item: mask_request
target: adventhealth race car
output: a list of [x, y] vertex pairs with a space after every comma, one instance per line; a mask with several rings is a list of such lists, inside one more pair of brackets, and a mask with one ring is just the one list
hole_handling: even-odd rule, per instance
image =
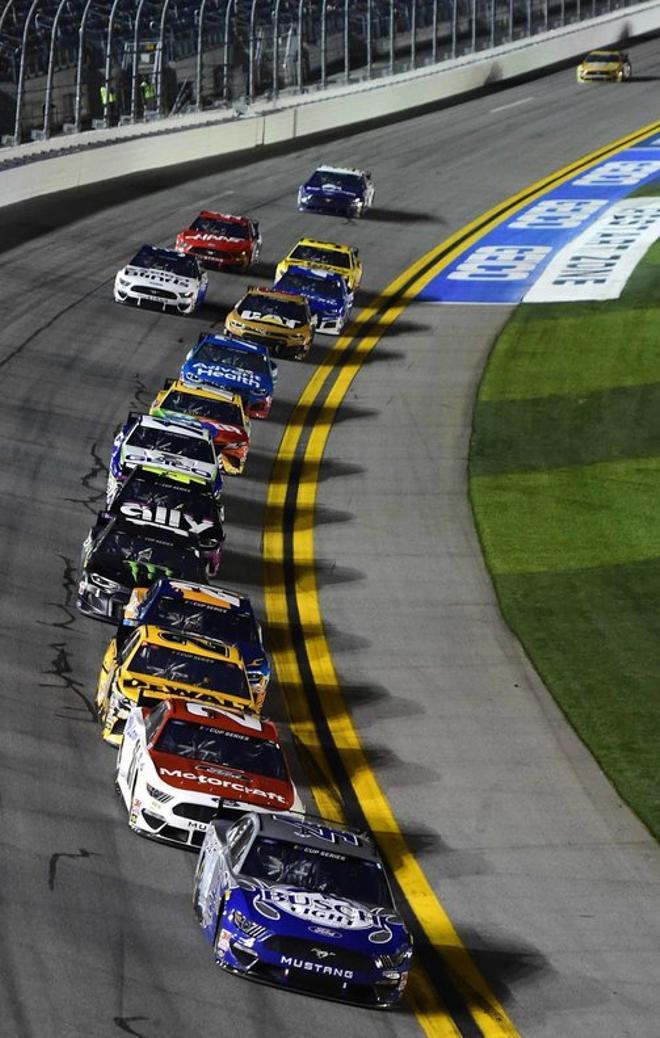
[[122, 741], [126, 719], [133, 706], [153, 707], [164, 699], [179, 698], [200, 702], [242, 714], [259, 714], [262, 704], [252, 692], [242, 658], [235, 647], [149, 626], [140, 626], [134, 630], [121, 625], [105, 652], [97, 688], [96, 704], [104, 740], [117, 746]]
[[607, 50], [595, 50], [586, 55], [577, 70], [577, 79], [578, 83], [589, 82], [622, 82], [631, 80], [631, 65], [628, 55], [618, 50]]
[[163, 579], [157, 581], [150, 589], [137, 587], [124, 611], [123, 623], [130, 626], [147, 625], [235, 645], [238, 649], [245, 664], [249, 681], [257, 698], [264, 698], [271, 677], [271, 666], [264, 647], [261, 626], [256, 618], [249, 598], [236, 591], [192, 583], [187, 581]]
[[206, 268], [244, 270], [259, 256], [262, 242], [258, 224], [243, 216], [235, 216], [202, 210], [189, 228], [177, 234], [175, 247], [177, 251], [195, 256]]
[[119, 487], [127, 478], [131, 470], [138, 466], [188, 485], [201, 485], [209, 488], [216, 498], [220, 500], [223, 484], [221, 468], [216, 454], [211, 433], [206, 428], [196, 427], [169, 419], [154, 417], [136, 412], [130, 412], [127, 420], [114, 439], [107, 483], [107, 500], [110, 504]]
[[95, 524], [89, 532], [82, 546], [80, 576], [78, 585], [77, 608], [87, 616], [104, 621], [118, 623], [122, 618], [124, 609], [134, 588], [150, 584], [160, 576], [173, 576], [202, 581], [206, 578], [206, 567], [195, 535], [182, 529], [163, 528], [159, 529], [136, 523], [124, 515], [110, 516], [106, 513], [100, 513]]
[[137, 467], [130, 474], [126, 482], [122, 485], [105, 514], [109, 516], [119, 515], [128, 518], [137, 526], [154, 530], [169, 529], [176, 532], [184, 531], [195, 536], [209, 577], [215, 576], [221, 564], [225, 537], [222, 521], [221, 509], [211, 492], [205, 486], [183, 484]]
[[209, 333], [201, 336], [197, 344], [188, 352], [180, 373], [180, 379], [188, 385], [197, 386], [201, 384], [214, 388], [226, 389], [240, 394], [247, 413], [252, 418], [266, 418], [270, 411], [278, 371], [276, 364], [271, 358], [267, 347]]
[[280, 815], [251, 813], [229, 825], [223, 820], [211, 821], [201, 850], [195, 878], [193, 906], [207, 939], [213, 946], [216, 963], [229, 971], [262, 981], [343, 1001], [383, 1008], [396, 1004], [405, 989], [412, 957], [412, 940], [396, 910], [386, 873], [371, 837], [322, 820], [314, 821]]
[[309, 351], [313, 338], [310, 309], [307, 300], [302, 296], [279, 292], [272, 289], [251, 287], [228, 315], [225, 322], [225, 332], [236, 338], [268, 346], [271, 351], [279, 355], [292, 354], [295, 359], [302, 359]]
[[208, 280], [207, 275], [202, 272], [195, 258], [182, 255], [175, 251], [144, 245], [128, 265], [117, 273], [114, 285], [114, 298], [116, 303], [131, 303], [164, 311], [169, 307], [183, 314], [192, 313], [201, 307], [206, 293]]
[[128, 811], [130, 828], [143, 835], [177, 845], [200, 848], [209, 822], [215, 818], [234, 819], [248, 810], [280, 811], [301, 810], [302, 805], [291, 778], [275, 725], [252, 716], [234, 715], [206, 704], [168, 699], [153, 709], [135, 708], [129, 713], [117, 764], [116, 785]]
[[177, 421], [207, 428], [212, 434], [217, 453], [221, 457], [224, 471], [233, 475], [242, 473], [247, 459], [250, 443], [250, 420], [245, 413], [241, 396], [228, 390], [193, 387], [179, 380], [168, 379], [150, 407], [149, 414], [156, 417], [172, 418]]
[[349, 317], [353, 301], [353, 293], [348, 289], [344, 277], [328, 270], [291, 266], [281, 278], [275, 283], [274, 288], [281, 292], [299, 294], [307, 299], [315, 326], [317, 332], [336, 335], [340, 334]]
[[373, 203], [375, 191], [370, 172], [348, 168], [339, 168], [325, 165], [317, 168], [313, 175], [298, 190], [298, 209], [302, 211], [311, 211], [349, 217], [360, 217]]
[[337, 243], [319, 241], [307, 238], [303, 238], [295, 245], [284, 259], [277, 265], [275, 281], [278, 281], [290, 267], [321, 268], [340, 274], [345, 278], [349, 290], [354, 292], [359, 286], [363, 272], [362, 265], [358, 257], [358, 250], [349, 245]]

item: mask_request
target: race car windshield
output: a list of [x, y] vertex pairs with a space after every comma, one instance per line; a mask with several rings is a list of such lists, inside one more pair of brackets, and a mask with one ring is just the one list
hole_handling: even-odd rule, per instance
[[304, 306], [299, 303], [291, 302], [270, 298], [266, 296], [254, 294], [245, 296], [237, 306], [237, 310], [240, 316], [246, 319], [259, 319], [260, 317], [271, 316], [277, 317], [288, 324], [303, 324], [307, 318]]
[[313, 175], [308, 183], [312, 187], [332, 188], [357, 193], [363, 191], [363, 184], [362, 179], [358, 174], [334, 172], [317, 170]]
[[174, 682], [192, 685], [212, 692], [250, 699], [249, 688], [244, 670], [237, 665], [225, 660], [199, 656], [169, 647], [143, 643], [136, 652], [129, 664], [129, 669], [133, 672]]
[[186, 545], [186, 537], [180, 536], [181, 543], [171, 543], [155, 539], [148, 539], [140, 535], [139, 526], [134, 530], [110, 530], [100, 543], [98, 551], [106, 565], [112, 563], [126, 573], [127, 584], [132, 582], [134, 586], [152, 582], [160, 577], [177, 576], [183, 578], [195, 579], [200, 567], [198, 553]]
[[378, 862], [361, 859], [342, 854], [333, 850], [324, 850], [261, 836], [252, 846], [241, 871], [247, 876], [261, 880], [271, 885], [289, 885], [310, 891], [333, 895], [373, 906], [391, 907], [391, 900], [382, 867]]
[[210, 342], [202, 344], [199, 350], [194, 356], [195, 361], [202, 361], [212, 364], [218, 364], [224, 367], [254, 372], [260, 374], [268, 374], [268, 364], [266, 355], [259, 352], [236, 350], [229, 347], [219, 347]]
[[326, 279], [315, 277], [305, 277], [304, 275], [287, 273], [278, 284], [278, 288], [284, 291], [296, 292], [302, 295], [320, 296], [339, 301], [343, 299], [343, 293], [341, 285], [333, 279]]
[[350, 258], [349, 254], [338, 250], [326, 249], [313, 246], [303, 245], [297, 245], [290, 255], [290, 259], [309, 261], [336, 267], [343, 269], [350, 269]]
[[209, 418], [220, 422], [243, 427], [243, 422], [239, 408], [232, 402], [200, 397], [194, 394], [173, 390], [165, 398], [160, 406], [164, 410], [196, 417]]
[[154, 251], [148, 246], [144, 246], [130, 262], [129, 266], [137, 267], [150, 270], [158, 270], [188, 278], [199, 279], [199, 271], [196, 261], [191, 258], [173, 253], [165, 255]]
[[281, 747], [269, 740], [257, 739], [248, 735], [226, 731], [214, 727], [171, 718], [164, 728], [154, 748], [157, 752], [172, 754], [200, 762], [222, 766], [244, 774], [252, 774], [280, 781], [288, 781], [288, 776]]
[[621, 59], [619, 54], [615, 52], [594, 52], [587, 55], [585, 62], [592, 64], [606, 64], [619, 63]]
[[194, 220], [189, 230], [201, 233], [207, 233], [227, 238], [231, 238], [241, 240], [249, 240], [250, 237], [249, 228], [245, 225], [228, 221], [217, 220], [206, 217], [199, 217]]
[[148, 623], [171, 630], [195, 634], [225, 642], [254, 642], [259, 639], [253, 615], [244, 613], [214, 605], [197, 603], [186, 599], [174, 600], [159, 596], [148, 611]]
[[131, 433], [126, 441], [127, 445], [151, 451], [157, 451], [167, 454], [171, 454], [214, 465], [216, 460], [212, 444], [207, 440], [191, 436], [179, 435], [169, 431], [146, 426], [138, 425]]

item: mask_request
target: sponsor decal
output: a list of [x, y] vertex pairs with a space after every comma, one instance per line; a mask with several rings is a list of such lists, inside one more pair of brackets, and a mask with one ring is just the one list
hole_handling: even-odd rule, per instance
[[320, 926], [313, 926], [309, 928], [310, 932], [318, 935], [336, 939], [341, 937], [341, 934], [337, 932], [327, 928]]
[[225, 379], [233, 381], [250, 388], [261, 388], [261, 378], [257, 373], [247, 370], [199, 361], [194, 363], [193, 368], [195, 374], [201, 378], [208, 378]]
[[288, 800], [280, 794], [258, 788], [253, 788], [235, 780], [225, 779], [212, 775], [203, 774], [179, 769], [160, 768], [160, 774], [165, 780], [169, 777], [190, 781], [202, 786], [212, 787], [214, 789], [227, 789], [239, 794], [252, 796], [284, 805], [288, 805]]
[[123, 563], [130, 571], [134, 584], [146, 583], [150, 584], [156, 580], [159, 576], [171, 577], [174, 571], [170, 567], [140, 560], [132, 560], [124, 559]]
[[214, 524], [209, 518], [197, 523], [192, 515], [177, 509], [158, 506], [152, 509], [149, 505], [138, 502], [124, 502], [120, 508], [121, 513], [135, 521], [148, 525], [164, 526], [174, 529], [187, 529], [199, 536], [203, 532], [212, 528]]
[[468, 254], [465, 260], [461, 261], [453, 272], [447, 276], [450, 280], [465, 281], [528, 281], [536, 269], [552, 250], [546, 246], [529, 246], [501, 245], [480, 247]]
[[198, 463], [193, 460], [177, 454], [145, 450], [136, 451], [129, 448], [124, 452], [124, 462], [127, 463], [159, 466], [197, 475], [207, 478], [212, 470], [211, 464]]
[[321, 824], [301, 821], [291, 818], [283, 818], [279, 821], [294, 828], [294, 834], [302, 839], [312, 838], [329, 842], [335, 844], [343, 843], [355, 847], [360, 847], [360, 839], [354, 832], [332, 829]]
[[353, 979], [354, 975], [354, 971], [350, 970], [345, 970], [338, 967], [326, 965], [309, 961], [291, 956], [281, 955], [281, 964], [288, 968], [292, 968], [323, 975], [341, 978], [348, 980]]
[[550, 228], [567, 229], [579, 227], [607, 204], [605, 199], [572, 199], [551, 198], [541, 200], [506, 224], [508, 229], [543, 229]]
[[[268, 907], [272, 906], [299, 919], [314, 923], [326, 923], [344, 930], [362, 930], [369, 929], [379, 924], [378, 916], [359, 905], [328, 895], [291, 888], [274, 886], [262, 888], [254, 900], [254, 906], [264, 915], [271, 919], [273, 914], [268, 912]], [[262, 905], [266, 906], [266, 911], [262, 911]]]
[[274, 313], [262, 313], [258, 311], [248, 309], [239, 312], [241, 317], [246, 320], [259, 321], [266, 323], [271, 323], [278, 324], [289, 329], [294, 329], [303, 323], [292, 318], [287, 318], [282, 315]]

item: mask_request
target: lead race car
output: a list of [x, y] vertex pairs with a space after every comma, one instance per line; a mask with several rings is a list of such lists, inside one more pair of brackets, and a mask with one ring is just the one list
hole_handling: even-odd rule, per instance
[[200, 335], [197, 345], [188, 352], [180, 372], [180, 379], [185, 383], [192, 386], [206, 385], [215, 388], [227, 389], [240, 395], [247, 413], [251, 418], [266, 418], [269, 414], [278, 373], [277, 365], [272, 359], [266, 346], [208, 333]]
[[321, 165], [298, 190], [298, 209], [302, 211], [311, 211], [351, 217], [361, 217], [373, 204], [375, 189], [370, 171]]
[[171, 308], [182, 314], [190, 314], [201, 307], [207, 291], [208, 278], [194, 257], [182, 255], [178, 251], [164, 249], [144, 244], [130, 262], [116, 273], [114, 287], [114, 300], [118, 303], [130, 303], [164, 311]]
[[177, 235], [175, 247], [177, 251], [194, 256], [206, 267], [220, 269], [245, 270], [258, 258], [261, 249], [262, 241], [258, 223], [244, 216], [237, 216], [202, 210], [189, 227]]
[[225, 969], [256, 980], [343, 1001], [382, 1008], [394, 1006], [405, 990], [412, 958], [412, 940], [395, 907], [388, 878], [371, 836], [327, 821], [252, 812], [230, 825], [221, 820], [210, 822], [200, 854], [193, 893], [193, 907], [208, 941], [213, 945], [216, 963]]

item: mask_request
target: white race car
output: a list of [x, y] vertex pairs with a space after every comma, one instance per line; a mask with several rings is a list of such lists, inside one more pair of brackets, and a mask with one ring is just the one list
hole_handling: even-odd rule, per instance
[[116, 787], [129, 813], [129, 827], [138, 833], [172, 844], [190, 847], [201, 847], [208, 822], [214, 818], [236, 818], [246, 811], [288, 812], [305, 811], [293, 783], [274, 723], [249, 716], [240, 716], [206, 704], [177, 699], [163, 701], [152, 710], [136, 707], [129, 713], [117, 762]]
[[120, 303], [128, 303], [163, 310], [172, 308], [183, 314], [192, 313], [201, 307], [208, 287], [208, 275], [202, 271], [198, 262], [193, 256], [182, 255], [175, 251], [144, 245], [130, 262], [116, 274], [114, 286], [114, 301]]

